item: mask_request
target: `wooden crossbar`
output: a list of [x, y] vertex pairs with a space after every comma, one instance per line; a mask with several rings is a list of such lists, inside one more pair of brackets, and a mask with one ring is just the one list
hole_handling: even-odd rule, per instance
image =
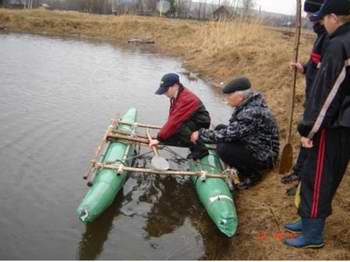
[[144, 128], [157, 129], [161, 129], [161, 127], [159, 126], [147, 124], [134, 122], [135, 123], [131, 123], [120, 120], [116, 120], [118, 125], [119, 124], [120, 124], [132, 126]]
[[148, 146], [149, 142], [148, 139], [143, 138], [138, 136], [132, 136], [121, 133], [115, 132], [109, 132], [107, 136], [107, 139], [111, 138], [118, 139], [126, 140], [132, 142], [144, 144], [147, 144]]
[[178, 171], [162, 171], [153, 169], [139, 168], [125, 166], [121, 164], [107, 164], [94, 162], [93, 165], [97, 168], [102, 168], [116, 170], [119, 172], [125, 171], [132, 172], [137, 172], [147, 174], [167, 175], [180, 176], [194, 176], [199, 177], [214, 178], [218, 178], [225, 179], [229, 176], [222, 174], [215, 174], [203, 172]]
[[[147, 144], [148, 146], [149, 142], [148, 139], [147, 139], [142, 136], [137, 135], [133, 136], [127, 134], [122, 132], [120, 132], [113, 130], [113, 131], [108, 133], [107, 138], [108, 140], [109, 138], [116, 139], [120, 139], [125, 140], [136, 143]], [[212, 144], [208, 145], [207, 143], [206, 146], [209, 149], [215, 150], [216, 149], [216, 145]], [[162, 144], [159, 145], [162, 146]]]

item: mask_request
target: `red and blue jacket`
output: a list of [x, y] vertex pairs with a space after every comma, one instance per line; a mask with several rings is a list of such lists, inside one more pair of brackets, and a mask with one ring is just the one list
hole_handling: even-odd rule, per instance
[[306, 80], [305, 97], [305, 101], [304, 106], [306, 105], [308, 100], [310, 99], [311, 89], [312, 86], [316, 76], [320, 63], [325, 50], [328, 46], [329, 40], [328, 34], [324, 26], [319, 23], [316, 23], [313, 28], [314, 32], [317, 34], [317, 38], [315, 42], [314, 43], [311, 55], [309, 60], [304, 66], [304, 72]]

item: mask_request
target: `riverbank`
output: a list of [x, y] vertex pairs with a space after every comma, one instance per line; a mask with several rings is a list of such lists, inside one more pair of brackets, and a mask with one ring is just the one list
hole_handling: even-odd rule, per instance
[[[291, 74], [288, 69], [288, 62], [292, 56], [294, 39], [293, 34], [287, 31], [277, 31], [263, 26], [258, 23], [245, 23], [241, 21], [230, 23], [201, 22], [174, 20], [163, 18], [124, 16], [101, 16], [70, 12], [58, 12], [41, 10], [27, 11], [17, 11], [0, 9], [0, 27], [10, 32], [27, 32], [39, 34], [106, 40], [112, 41], [121, 46], [126, 46], [129, 38], [137, 38], [155, 40], [154, 52], [183, 58], [186, 68], [214, 84], [226, 81], [233, 75], [243, 74], [249, 76], [258, 90], [263, 92], [277, 117], [283, 138], [285, 136], [287, 117], [286, 113], [291, 79]], [[325, 238], [328, 245], [320, 251], [304, 250], [294, 250], [285, 248], [281, 242], [283, 224], [296, 216], [291, 198], [285, 195], [285, 187], [279, 183], [280, 177], [273, 171], [262, 183], [248, 191], [240, 192], [237, 197], [237, 204], [240, 222], [237, 238], [232, 239], [231, 245], [224, 254], [217, 254], [211, 259], [229, 259], [233, 258], [248, 259], [349, 259], [350, 242], [349, 219], [350, 204], [349, 179], [345, 177], [334, 202], [335, 214], [329, 219]], [[303, 93], [303, 79], [300, 75], [298, 81], [295, 124], [302, 111]], [[301, 60], [306, 60], [312, 44], [311, 34], [305, 33], [302, 39]], [[298, 145], [298, 137], [294, 136], [294, 144]], [[218, 245], [226, 241], [222, 239], [217, 240]]]

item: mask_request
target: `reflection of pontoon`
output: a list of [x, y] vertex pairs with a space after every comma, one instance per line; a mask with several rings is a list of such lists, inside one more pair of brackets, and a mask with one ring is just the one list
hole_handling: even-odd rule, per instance
[[[209, 150], [210, 154], [199, 161], [191, 161], [190, 167], [190, 171], [185, 172], [179, 171], [165, 171], [150, 169], [144, 169], [131, 167], [131, 159], [134, 152], [134, 147], [135, 143], [148, 144], [147, 138], [140, 136], [136, 136], [135, 130], [137, 126], [142, 127], [157, 128], [156, 126], [146, 125], [136, 123], [136, 109], [130, 109], [122, 118], [122, 119], [116, 122], [108, 129], [104, 140], [107, 140], [106, 148], [103, 153], [98, 162], [93, 161], [94, 172], [95, 176], [89, 176], [89, 182], [92, 187], [86, 195], [77, 210], [78, 215], [81, 221], [85, 223], [91, 222], [107, 208], [113, 201], [116, 195], [125, 183], [127, 176], [127, 172], [134, 171], [147, 174], [174, 175], [187, 175], [191, 176], [200, 200], [206, 209], [210, 217], [217, 226], [221, 232], [230, 237], [235, 234], [238, 222], [233, 199], [228, 186], [225, 180], [231, 178], [223, 173], [223, 169], [217, 155], [214, 150]], [[102, 150], [100, 145], [98, 151]], [[95, 153], [97, 158], [99, 153]]]

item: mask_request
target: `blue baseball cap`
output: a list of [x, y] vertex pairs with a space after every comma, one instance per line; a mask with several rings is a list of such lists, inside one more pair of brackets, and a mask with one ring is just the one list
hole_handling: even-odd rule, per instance
[[310, 16], [310, 20], [314, 22], [321, 20], [327, 15], [332, 13], [337, 15], [344, 16], [350, 15], [350, 0], [325, 0], [324, 4], [321, 7], [319, 11]]
[[320, 10], [322, 3], [323, 5], [324, 0], [305, 0], [304, 5], [304, 11], [310, 13], [315, 13]]
[[165, 74], [161, 79], [160, 86], [156, 92], [155, 93], [155, 94], [160, 95], [164, 94], [171, 86], [177, 83], [179, 83], [179, 75], [178, 75], [174, 73], [168, 73], [170, 74]]

